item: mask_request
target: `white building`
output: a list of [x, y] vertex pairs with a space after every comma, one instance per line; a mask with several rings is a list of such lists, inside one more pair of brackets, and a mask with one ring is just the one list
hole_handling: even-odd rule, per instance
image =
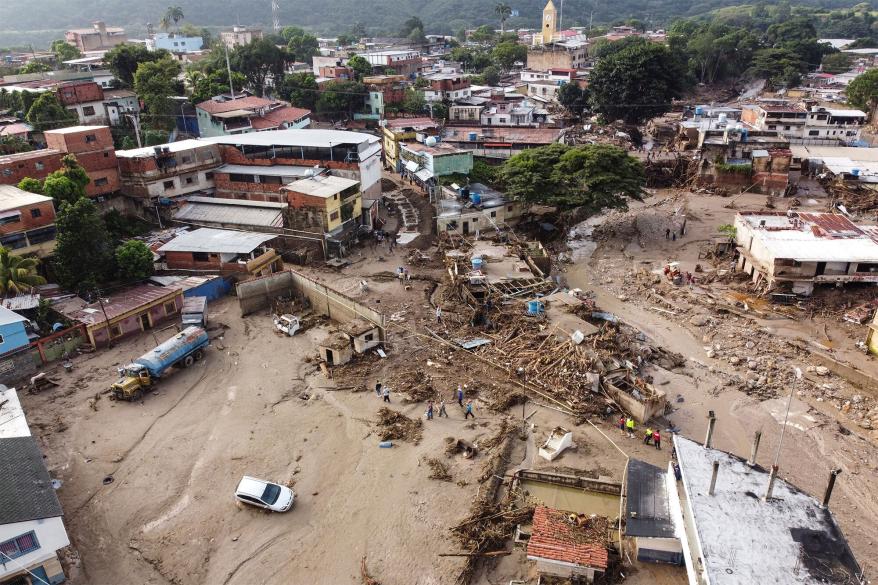
[[683, 529], [681, 535], [689, 585], [740, 585], [749, 584], [804, 585], [841, 584], [866, 585], [861, 570], [832, 514], [823, 503], [777, 477], [769, 494], [769, 471], [732, 454], [709, 447], [675, 434], [673, 438], [681, 479], [672, 481], [676, 488], [671, 491], [671, 508], [676, 524]]
[[174, 34], [162, 33], [157, 33], [151, 38], [146, 40], [146, 47], [152, 51], [164, 49], [172, 53], [190, 53], [202, 51], [203, 39], [199, 36], [191, 37]]
[[157, 146], [117, 151], [116, 155], [120, 170], [121, 190], [125, 195], [145, 199], [148, 205], [152, 205], [160, 198], [173, 198], [196, 193], [211, 194], [214, 189], [214, 170], [222, 164], [218, 146], [209, 142], [191, 139]]
[[848, 282], [878, 282], [878, 225], [858, 226], [842, 215], [826, 213], [789, 212], [739, 212], [735, 219], [737, 249], [739, 253], [737, 268], [749, 274], [755, 283], [764, 282], [770, 290], [779, 286], [790, 287], [793, 293], [807, 295], [812, 293], [815, 284], [840, 284]]
[[800, 104], [796, 104], [781, 100], [743, 106], [741, 120], [755, 129], [762, 131], [776, 131], [788, 139], [791, 144], [817, 144], [832, 145], [852, 143], [860, 140], [860, 132], [865, 123], [867, 114], [859, 110], [813, 106], [809, 109]]
[[63, 513], [36, 439], [32, 437], [15, 390], [0, 385], [0, 404], [4, 405], [0, 419], [0, 583], [61, 583], [66, 579], [56, 552], [70, 544], [62, 519]]

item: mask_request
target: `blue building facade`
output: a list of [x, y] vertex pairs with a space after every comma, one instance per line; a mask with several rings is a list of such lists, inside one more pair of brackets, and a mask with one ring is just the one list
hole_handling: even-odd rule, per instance
[[4, 307], [0, 306], [0, 355], [7, 353], [26, 346], [30, 343], [25, 327], [26, 318]]

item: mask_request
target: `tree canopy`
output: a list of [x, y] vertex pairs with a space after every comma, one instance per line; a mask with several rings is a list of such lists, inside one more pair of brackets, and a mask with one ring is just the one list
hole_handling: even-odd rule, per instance
[[608, 121], [621, 120], [630, 124], [639, 124], [670, 110], [672, 100], [681, 96], [684, 87], [682, 68], [666, 46], [644, 42], [630, 45], [598, 61], [590, 78], [590, 101], [595, 111], [603, 115]]
[[10, 297], [21, 293], [30, 291], [33, 287], [46, 283], [46, 279], [36, 273], [36, 269], [39, 264], [38, 258], [25, 258], [11, 254], [9, 249], [0, 246], [0, 294], [4, 297]]
[[124, 281], [140, 280], [144, 279], [152, 275], [154, 268], [153, 253], [150, 249], [143, 241], [137, 240], [128, 240], [116, 248], [115, 253], [116, 262], [119, 272], [119, 277]]
[[105, 223], [96, 205], [89, 198], [80, 198], [75, 203], [65, 202], [61, 203], [56, 220], [57, 235], [54, 259], [56, 272], [60, 284], [66, 288], [82, 293], [90, 292], [105, 279], [112, 268], [112, 252]]
[[353, 72], [356, 79], [361, 80], [366, 76], [371, 75], [372, 71], [372, 66], [367, 59], [359, 55], [354, 55], [348, 59], [347, 65]]
[[853, 106], [870, 113], [878, 103], [878, 69], [872, 69], [860, 75], [851, 81], [846, 90], [848, 101]]
[[241, 73], [246, 79], [250, 88], [260, 97], [264, 95], [268, 78], [282, 79], [286, 63], [289, 61], [289, 55], [267, 39], [258, 39], [248, 44], [236, 48], [230, 58], [233, 71]]
[[76, 113], [66, 109], [59, 102], [53, 92], [46, 92], [39, 95], [27, 111], [26, 120], [33, 126], [35, 130], [41, 132], [47, 130], [69, 127], [78, 124], [78, 119]]
[[299, 72], [285, 75], [282, 82], [277, 90], [280, 97], [295, 106], [314, 110], [318, 99], [319, 89], [316, 79], [312, 73], [308, 72]]
[[174, 127], [177, 107], [171, 97], [179, 93], [177, 78], [181, 69], [179, 62], [170, 57], [158, 61], [141, 63], [138, 67], [134, 77], [134, 89], [143, 102], [145, 107], [142, 117], [149, 126], [155, 129], [170, 129]]
[[354, 81], [337, 80], [326, 84], [320, 93], [316, 103], [316, 108], [318, 112], [338, 117], [342, 115], [349, 116], [363, 108], [366, 90], [364, 85]]
[[63, 39], [58, 39], [52, 42], [51, 48], [58, 66], [63, 66], [63, 62], [75, 59], [81, 58], [82, 54], [78, 48], [68, 43]]
[[113, 48], [106, 53], [104, 59], [114, 76], [126, 87], [131, 87], [134, 83], [134, 76], [140, 64], [173, 57], [165, 50], [150, 51], [144, 45], [122, 44]]
[[497, 179], [508, 195], [527, 202], [561, 206], [566, 208], [584, 207], [595, 212], [605, 208], [625, 208], [630, 199], [641, 200], [645, 180], [645, 174], [642, 163], [618, 147], [607, 145], [592, 145], [572, 147], [560, 144], [553, 144], [543, 147], [526, 150], [510, 158], [500, 169]]

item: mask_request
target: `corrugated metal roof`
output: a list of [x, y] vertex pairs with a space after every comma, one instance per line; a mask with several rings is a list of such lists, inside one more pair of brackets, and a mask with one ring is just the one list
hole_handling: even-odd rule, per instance
[[146, 284], [115, 293], [104, 299], [102, 308], [100, 303], [95, 302], [78, 309], [75, 302], [69, 308], [62, 305], [57, 305], [54, 307], [71, 320], [75, 320], [88, 325], [93, 325], [106, 322], [104, 314], [111, 320], [132, 310], [148, 305], [165, 297], [181, 292], [180, 287], [163, 287]]
[[283, 208], [288, 206], [284, 204], [273, 204], [281, 207], [240, 206], [224, 204], [214, 199], [198, 197], [199, 201], [190, 200], [175, 214], [174, 219], [178, 221], [197, 223], [207, 223], [229, 225], [272, 227], [283, 227]]
[[670, 514], [667, 484], [667, 471], [659, 467], [632, 458], [628, 464], [627, 478], [626, 521], [625, 536], [634, 536], [664, 538], [673, 538], [675, 534], [674, 527]]
[[11, 297], [2, 300], [2, 306], [13, 311], [31, 309], [39, 306], [40, 294], [21, 294]]
[[250, 252], [265, 242], [278, 236], [277, 235], [207, 228], [202, 228], [180, 235], [158, 249], [159, 252], [204, 252], [241, 254]]
[[26, 321], [27, 319], [16, 313], [8, 308], [4, 306], [0, 306], [0, 325], [6, 325], [23, 321]]

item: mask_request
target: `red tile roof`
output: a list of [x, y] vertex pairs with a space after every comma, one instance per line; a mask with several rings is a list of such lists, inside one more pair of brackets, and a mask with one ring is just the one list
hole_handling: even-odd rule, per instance
[[255, 96], [249, 96], [221, 102], [209, 100], [199, 103], [196, 107], [205, 111], [210, 114], [214, 114], [232, 111], [242, 109], [251, 109], [266, 108], [272, 104], [278, 102]]
[[584, 529], [568, 521], [569, 513], [545, 507], [539, 505], [534, 513], [532, 534], [527, 547], [527, 556], [579, 565], [599, 569], [606, 569], [608, 564], [608, 551], [602, 542], [596, 542], [594, 536]]
[[284, 123], [293, 123], [311, 114], [310, 110], [288, 106], [273, 110], [260, 117], [253, 117], [250, 119], [252, 128], [259, 130], [266, 130], [280, 127]]

